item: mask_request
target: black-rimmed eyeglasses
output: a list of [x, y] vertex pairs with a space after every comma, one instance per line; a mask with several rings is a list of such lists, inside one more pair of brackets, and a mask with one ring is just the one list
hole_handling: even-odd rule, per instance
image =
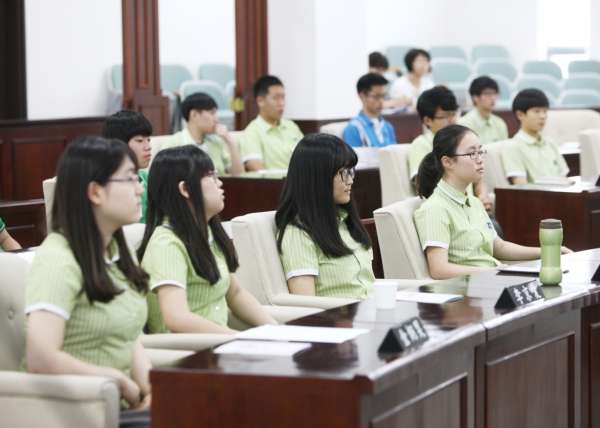
[[480, 151], [474, 151], [469, 153], [463, 154], [455, 154], [450, 157], [465, 156], [471, 156], [469, 157], [473, 160], [476, 160], [480, 155], [482, 159], [485, 159], [487, 155], [487, 151], [486, 150], [482, 150]]
[[353, 179], [355, 178], [355, 169], [354, 167], [349, 169], [344, 169], [338, 172], [340, 173], [341, 179], [343, 182], [347, 182], [349, 177]]

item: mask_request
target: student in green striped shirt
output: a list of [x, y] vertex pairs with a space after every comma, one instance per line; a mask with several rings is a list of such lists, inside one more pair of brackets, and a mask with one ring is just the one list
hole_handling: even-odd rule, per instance
[[[428, 261], [430, 273], [433, 279], [446, 279], [469, 274], [501, 266], [498, 259], [516, 261], [538, 259], [541, 254], [540, 248], [522, 246], [502, 240], [497, 234], [482, 203], [478, 198], [467, 195], [467, 186], [482, 179], [484, 170], [484, 161], [486, 154], [477, 135], [468, 128], [461, 125], [448, 125], [436, 133], [433, 143], [433, 151], [424, 157], [418, 172], [418, 188], [419, 196], [428, 200], [414, 213], [414, 220], [421, 244]], [[569, 249], [563, 247], [563, 254], [570, 253]]]
[[25, 288], [26, 336], [26, 355], [21, 369], [32, 373], [97, 375], [115, 379], [119, 383], [123, 407], [148, 408], [150, 403], [149, 372], [151, 365], [141, 344], [137, 340], [147, 319], [145, 296], [148, 286], [148, 276], [138, 265], [135, 253], [126, 243], [122, 226], [139, 221], [142, 189], [137, 172], [137, 158], [130, 148], [121, 141], [89, 136], [77, 138], [65, 151], [58, 166], [57, 182], [52, 211], [52, 230], [37, 252], [27, 276]]
[[21, 247], [17, 241], [13, 238], [11, 236], [6, 229], [6, 226], [0, 217], [0, 251], [7, 251], [21, 249]]
[[105, 122], [102, 129], [102, 136], [109, 139], [116, 138], [126, 143], [136, 155], [139, 169], [137, 173], [142, 184], [144, 191], [142, 195], [141, 216], [138, 223], [145, 223], [147, 204], [148, 173], [141, 170], [149, 167], [151, 159], [151, 137], [153, 130], [151, 123], [145, 116], [138, 112], [128, 109], [124, 109], [110, 116]]
[[242, 287], [235, 273], [238, 266], [237, 256], [232, 243], [221, 225], [218, 215], [224, 208], [224, 193], [213, 163], [209, 156], [195, 145], [185, 145], [160, 151], [154, 160], [150, 175], [149, 200], [146, 229], [138, 254], [144, 268], [150, 275], [150, 291], [147, 298], [149, 312], [148, 333], [235, 333], [227, 327], [228, 307], [237, 316], [252, 325], [277, 324], [254, 297]]
[[370, 239], [360, 220], [351, 191], [358, 159], [354, 150], [338, 137], [326, 134], [310, 134], [301, 140], [292, 155], [281, 199], [281, 203], [275, 217], [278, 233], [278, 249], [289, 289], [292, 294], [359, 299], [368, 299], [374, 296], [373, 285], [375, 279], [372, 269], [372, 251]]

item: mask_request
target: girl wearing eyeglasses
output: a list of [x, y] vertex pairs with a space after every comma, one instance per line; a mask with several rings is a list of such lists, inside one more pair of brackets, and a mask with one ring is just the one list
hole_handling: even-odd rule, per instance
[[290, 292], [294, 294], [359, 299], [366, 299], [374, 297], [371, 241], [359, 217], [352, 195], [354, 168], [358, 161], [356, 153], [340, 138], [326, 134], [310, 134], [301, 140], [292, 154], [279, 208], [275, 217], [278, 233], [278, 248]]
[[[428, 199], [414, 214], [414, 220], [421, 244], [427, 258], [431, 277], [435, 279], [446, 279], [473, 273], [497, 267], [503, 264], [497, 259], [516, 261], [539, 259], [542, 253], [539, 247], [526, 247], [504, 241], [498, 236], [490, 219], [481, 201], [477, 198], [467, 196], [466, 191], [468, 185], [482, 180], [484, 169], [484, 160], [487, 153], [482, 147], [477, 135], [468, 128], [460, 125], [448, 125], [436, 133], [433, 143], [433, 151], [426, 156], [420, 165], [417, 176], [419, 197]], [[563, 255], [572, 251], [563, 246]]]
[[161, 150], [154, 159], [149, 176], [149, 188], [146, 229], [138, 254], [143, 267], [150, 275], [150, 292], [148, 296], [148, 333], [235, 333], [227, 327], [228, 307], [238, 317], [252, 325], [277, 324], [253, 296], [242, 287], [235, 273], [238, 266], [237, 256], [232, 243], [221, 224], [217, 214], [224, 209], [224, 192], [210, 157], [194, 144]]
[[148, 276], [138, 265], [135, 253], [126, 245], [122, 226], [138, 222], [140, 217], [142, 188], [137, 175], [137, 158], [130, 148], [120, 140], [110, 140], [97, 137], [79, 137], [65, 150], [58, 167], [56, 189], [52, 210], [52, 228], [55, 232], [49, 234], [37, 252], [27, 276], [25, 290], [25, 311], [28, 316], [26, 327], [26, 357], [22, 368], [32, 373], [94, 375], [112, 378], [118, 382], [124, 408], [150, 407], [150, 388], [148, 373], [151, 365], [142, 346], [137, 340], [147, 319], [146, 293], [148, 285]]

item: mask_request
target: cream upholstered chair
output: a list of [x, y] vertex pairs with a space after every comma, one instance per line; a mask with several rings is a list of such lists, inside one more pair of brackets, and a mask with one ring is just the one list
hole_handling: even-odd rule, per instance
[[43, 181], [43, 190], [45, 205], [46, 216], [47, 228], [47, 234], [50, 234], [52, 230], [51, 225], [52, 221], [51, 217], [52, 207], [54, 196], [56, 184], [56, 177], [54, 177]]
[[340, 138], [342, 138], [344, 129], [345, 129], [349, 122], [348, 121], [344, 121], [342, 122], [335, 122], [324, 125], [320, 127], [320, 132], [323, 133], [334, 135]]
[[504, 147], [509, 140], [503, 140], [486, 144], [482, 147], [487, 151], [487, 156], [485, 160], [485, 167], [483, 177], [483, 181], [488, 187], [489, 192], [494, 192], [495, 187], [504, 187], [510, 185], [505, 173], [502, 161], [501, 154]]
[[250, 214], [232, 219], [233, 240], [238, 256], [240, 265], [237, 272], [243, 286], [264, 305], [289, 306], [328, 309], [355, 302], [357, 300], [325, 297], [293, 295], [289, 293], [285, 276], [277, 248], [276, 238], [275, 211]]
[[580, 172], [581, 176], [596, 176], [600, 175], [600, 128], [593, 129], [589, 129], [579, 132], [579, 139], [581, 144], [580, 163]]
[[387, 146], [379, 149], [380, 169], [382, 200], [382, 204], [384, 207], [393, 203], [408, 199], [416, 196], [415, 189], [409, 178], [410, 174], [408, 168], [408, 154], [411, 144], [397, 144]]
[[239, 148], [239, 141], [243, 133], [243, 131], [230, 131], [229, 134], [234, 144]]
[[394, 278], [424, 280], [428, 282], [432, 282], [426, 257], [420, 243], [418, 235], [413, 219], [413, 213], [426, 201], [417, 197], [409, 199], [392, 204], [374, 211], [374, 216], [376, 224], [385, 277]]
[[547, 119], [542, 135], [552, 140], [558, 145], [567, 142], [574, 142], [579, 141], [579, 132], [591, 128], [600, 128], [600, 113], [593, 110], [583, 109], [575, 109], [563, 110], [549, 109]]

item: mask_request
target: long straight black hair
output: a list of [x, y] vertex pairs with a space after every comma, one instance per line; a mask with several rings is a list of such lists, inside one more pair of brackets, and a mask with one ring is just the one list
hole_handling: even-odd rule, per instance
[[[81, 293], [85, 292], [90, 303], [96, 301], [107, 303], [123, 291], [116, 288], [108, 274], [104, 256], [103, 242], [93, 211], [92, 204], [88, 197], [88, 186], [92, 181], [104, 186], [126, 158], [131, 159], [137, 171], [137, 158], [129, 147], [119, 140], [91, 136], [77, 137], [63, 153], [59, 163], [52, 212], [52, 229], [65, 236], [81, 269], [83, 277], [83, 285]], [[138, 291], [145, 293], [148, 289], [148, 276], [134, 261], [128, 249], [122, 229], [120, 228], [112, 235], [119, 247], [118, 266], [128, 280], [134, 284]]]
[[[196, 274], [213, 285], [220, 279], [220, 273], [208, 241], [208, 227], [210, 227], [213, 237], [224, 255], [230, 272], [236, 272], [238, 265], [237, 255], [231, 241], [222, 226], [218, 215], [213, 216], [207, 223], [200, 180], [208, 173], [214, 170], [214, 165], [206, 153], [194, 145], [186, 145], [160, 151], [153, 160], [148, 179], [148, 202], [146, 216], [146, 227], [143, 239], [137, 255], [142, 260], [149, 241], [156, 227], [161, 225], [164, 218], [168, 217], [169, 225], [184, 244], [189, 255]], [[191, 199], [187, 199], [179, 192], [179, 184], [184, 181]]]
[[278, 210], [275, 219], [279, 233], [278, 248], [280, 254], [283, 237], [287, 226], [292, 225], [304, 230], [328, 257], [339, 257], [352, 254], [352, 250], [345, 245], [340, 235], [338, 226], [339, 222], [337, 206], [348, 213], [345, 221], [352, 237], [366, 249], [371, 248], [371, 241], [359, 217], [352, 194], [348, 203], [340, 205], [335, 204], [333, 193], [333, 179], [339, 175], [339, 169], [355, 167], [358, 162], [358, 158], [354, 150], [338, 137], [323, 133], [307, 135], [299, 142], [292, 155]]
[[445, 170], [442, 161], [443, 156], [451, 157], [456, 154], [456, 150], [463, 138], [466, 134], [473, 131], [465, 126], [453, 124], [445, 126], [435, 134], [433, 142], [433, 150], [424, 157], [419, 167], [417, 175], [417, 187], [418, 193], [421, 198], [429, 198], [443, 175]]

